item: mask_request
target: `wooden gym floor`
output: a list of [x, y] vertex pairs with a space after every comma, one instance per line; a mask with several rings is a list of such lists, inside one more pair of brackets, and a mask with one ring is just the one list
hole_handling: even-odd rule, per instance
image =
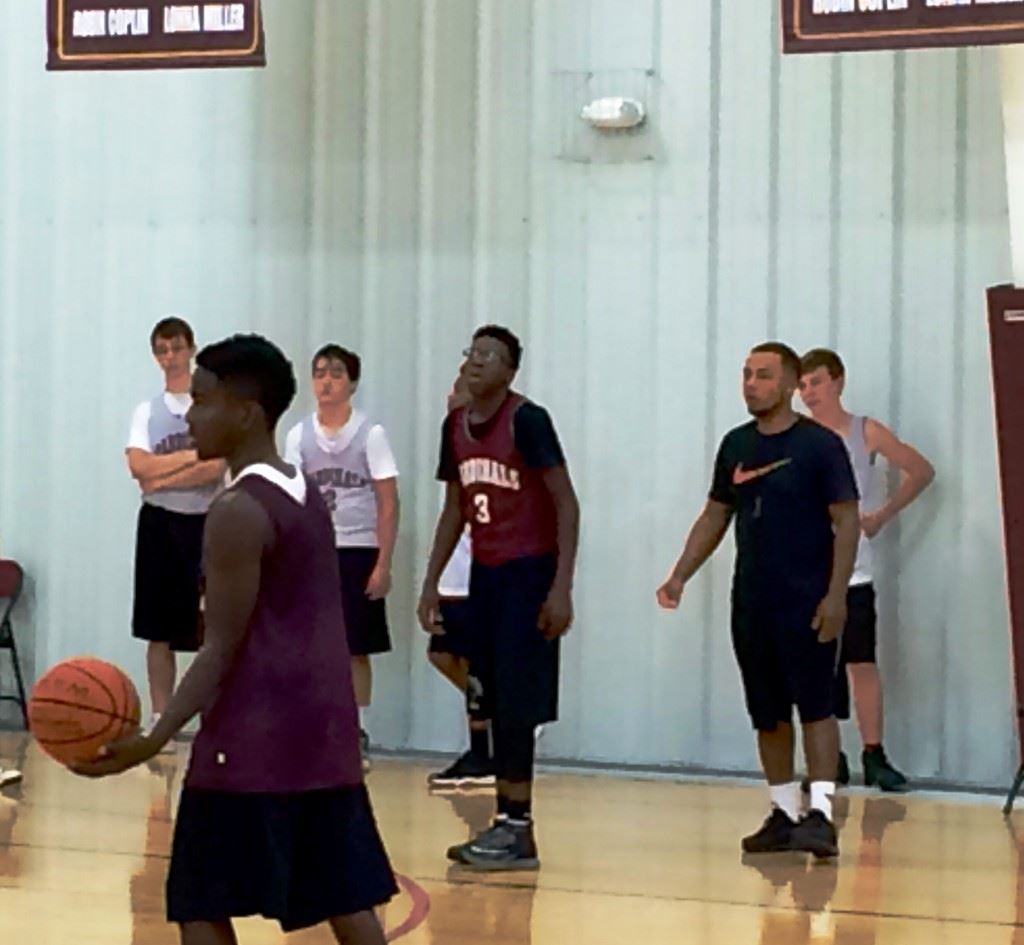
[[[753, 784], [627, 780], [605, 775], [542, 774], [537, 791], [538, 838], [543, 865], [539, 874], [470, 875], [446, 862], [443, 850], [486, 825], [492, 808], [488, 793], [430, 797], [425, 788], [426, 766], [380, 759], [368, 779], [377, 815], [404, 891], [383, 913], [390, 939], [413, 945], [530, 945], [683, 943], [709, 945], [1024, 945], [1024, 811], [1017, 822], [1003, 821], [997, 798], [948, 796], [877, 797], [854, 789], [837, 801], [841, 856], [834, 865], [818, 865], [795, 853], [741, 861], [739, 836], [757, 826], [764, 813], [764, 791]], [[44, 757], [22, 735], [0, 735], [0, 761], [21, 766], [26, 779], [0, 799], [0, 944], [9, 945], [176, 945], [177, 932], [163, 921], [163, 893], [173, 808], [186, 749], [115, 779], [95, 783], [77, 778]], [[274, 923], [246, 919], [237, 924], [241, 945], [329, 945], [333, 940], [324, 928], [285, 937]]]

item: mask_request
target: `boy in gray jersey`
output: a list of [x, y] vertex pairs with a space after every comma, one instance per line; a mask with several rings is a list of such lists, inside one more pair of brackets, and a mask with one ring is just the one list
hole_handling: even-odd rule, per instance
[[[838, 354], [826, 349], [815, 349], [802, 356], [801, 397], [814, 419], [842, 437], [848, 450], [860, 494], [862, 533], [848, 595], [848, 620], [843, 634], [839, 671], [837, 717], [849, 718], [849, 693], [851, 689], [863, 745], [862, 759], [865, 783], [891, 792], [906, 789], [907, 779], [888, 762], [883, 746], [883, 705], [881, 683], [876, 660], [876, 615], [871, 540], [922, 492], [934, 480], [934, 470], [928, 460], [877, 420], [848, 413], [841, 400], [845, 382], [845, 368]], [[900, 472], [900, 487], [884, 501], [875, 495], [875, 462], [879, 455]], [[848, 769], [844, 772], [845, 757], [841, 755], [840, 772], [848, 781]]]
[[173, 317], [160, 320], [150, 335], [151, 351], [164, 375], [163, 393], [140, 404], [134, 412], [126, 453], [130, 473], [139, 485], [142, 501], [138, 519], [135, 559], [135, 590], [133, 610], [133, 636], [147, 641], [147, 673], [154, 721], [159, 718], [170, 698], [176, 681], [176, 651], [195, 651], [200, 643], [201, 547], [205, 515], [225, 472], [222, 461], [199, 462], [185, 418], [191, 404], [190, 387], [195, 344], [191, 327], [182, 319]]
[[[391, 651], [384, 597], [391, 589], [391, 569], [399, 521], [398, 469], [384, 429], [354, 407], [352, 401], [362, 373], [359, 355], [333, 343], [320, 348], [312, 360], [313, 391], [317, 402], [317, 410], [288, 432], [283, 458], [315, 481], [333, 517], [346, 632], [351, 656], [353, 684], [360, 709], [370, 706], [372, 691], [371, 655]], [[369, 738], [362, 732], [364, 759]]]

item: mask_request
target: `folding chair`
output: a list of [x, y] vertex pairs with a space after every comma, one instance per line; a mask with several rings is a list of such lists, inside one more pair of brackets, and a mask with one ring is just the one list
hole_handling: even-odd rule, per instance
[[17, 687], [17, 693], [13, 695], [0, 694], [0, 702], [7, 701], [16, 703], [20, 708], [26, 730], [29, 726], [26, 696], [11, 618], [13, 610], [21, 594], [24, 578], [24, 572], [20, 565], [10, 560], [0, 560], [0, 650], [9, 650]]

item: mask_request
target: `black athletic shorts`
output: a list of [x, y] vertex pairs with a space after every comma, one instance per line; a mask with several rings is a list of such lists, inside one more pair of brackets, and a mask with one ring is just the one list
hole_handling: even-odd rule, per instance
[[470, 605], [468, 599], [442, 599], [440, 606], [441, 619], [444, 629], [444, 634], [430, 636], [428, 648], [429, 652], [447, 653], [461, 659], [469, 659], [470, 655], [472, 622]]
[[234, 917], [261, 916], [278, 921], [285, 932], [313, 926], [331, 918], [363, 912], [389, 901], [398, 891], [364, 785], [291, 794], [237, 793], [185, 788], [182, 792], [175, 825], [167, 888], [167, 917], [169, 922], [220, 922]]
[[734, 596], [732, 622], [733, 643], [743, 682], [747, 707], [755, 729], [762, 731], [773, 731], [779, 723], [792, 723], [795, 706], [801, 722], [807, 724], [831, 718], [834, 713], [838, 641], [822, 644], [811, 626], [819, 601], [802, 605], [793, 603], [775, 609], [755, 607], [740, 603]]
[[377, 548], [353, 547], [337, 549], [344, 618], [350, 654], [354, 656], [363, 656], [391, 651], [391, 644], [386, 612], [385, 599], [371, 600], [366, 596], [366, 587], [377, 561], [379, 553]]
[[538, 627], [539, 612], [550, 592], [556, 569], [556, 557], [549, 556], [519, 558], [497, 566], [472, 565], [470, 600], [472, 631], [469, 663], [470, 689], [480, 701], [471, 708], [479, 718], [501, 719], [501, 723], [529, 727], [557, 720], [559, 677], [559, 641], [546, 641]]
[[134, 637], [148, 641], [168, 643], [173, 651], [195, 652], [202, 641], [200, 610], [203, 532], [206, 515], [173, 512], [143, 503], [138, 516], [135, 558], [134, 593], [132, 628]]
[[846, 666], [853, 664], [874, 664], [877, 659], [877, 628], [876, 595], [872, 584], [868, 583], [850, 587], [847, 596], [847, 619], [840, 647], [840, 659], [837, 671], [836, 692], [836, 717], [842, 719], [850, 719], [850, 692]]

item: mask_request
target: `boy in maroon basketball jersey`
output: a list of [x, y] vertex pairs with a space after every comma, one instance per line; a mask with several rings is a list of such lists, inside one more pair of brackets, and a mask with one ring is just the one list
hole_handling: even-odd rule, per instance
[[372, 910], [397, 892], [362, 781], [357, 713], [351, 681], [337, 670], [349, 664], [330, 515], [315, 485], [277, 456], [273, 431], [297, 389], [291, 365], [276, 347], [258, 336], [236, 336], [199, 353], [188, 422], [200, 459], [227, 459], [233, 481], [211, 507], [205, 529], [206, 637], [196, 658], [153, 730], [107, 746], [100, 760], [75, 767], [90, 777], [114, 774], [150, 759], [198, 711], [204, 716], [194, 743], [176, 822], [167, 890], [168, 920], [180, 924], [182, 945], [235, 945], [232, 918], [257, 914], [277, 920], [286, 932], [328, 921], [339, 944], [383, 945], [384, 935]]
[[491, 718], [497, 788], [497, 815], [494, 825], [469, 842], [448, 849], [448, 858], [475, 869], [537, 869], [539, 864], [531, 817], [535, 727], [557, 719], [559, 640], [572, 622], [571, 593], [578, 537], [579, 509], [563, 453], [547, 411], [509, 389], [520, 365], [522, 349], [516, 336], [501, 326], [479, 328], [465, 356], [469, 360], [466, 376], [471, 402], [451, 412], [444, 423], [438, 477], [447, 484], [446, 500], [437, 528], [418, 609], [421, 625], [430, 633], [440, 632], [438, 580], [468, 520], [471, 527], [473, 561], [469, 596], [473, 630], [469, 662], [470, 692], [483, 718]]

